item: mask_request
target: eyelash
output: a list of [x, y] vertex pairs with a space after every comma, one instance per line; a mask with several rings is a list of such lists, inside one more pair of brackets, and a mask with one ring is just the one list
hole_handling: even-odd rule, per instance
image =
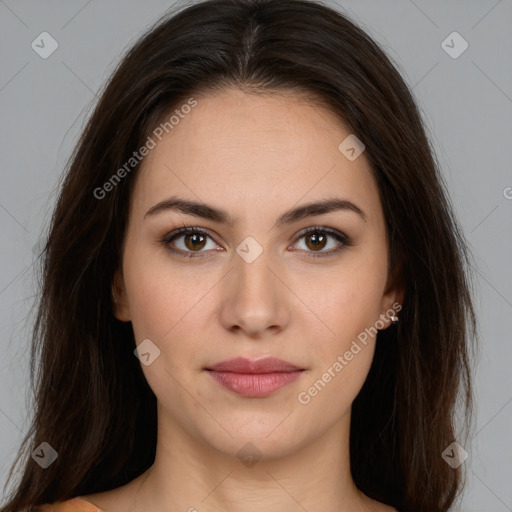
[[[341, 245], [335, 249], [326, 252], [304, 251], [308, 253], [307, 257], [315, 258], [331, 256], [340, 252], [352, 245], [349, 237], [342, 233], [330, 228], [322, 227], [312, 227], [300, 232], [295, 243], [309, 234], [314, 233], [331, 236], [337, 240]], [[204, 252], [184, 251], [172, 247], [170, 243], [184, 234], [201, 234], [213, 239], [210, 235], [208, 231], [198, 227], [185, 227], [174, 231], [164, 236], [160, 241], [169, 251], [189, 258], [200, 258], [204, 257]]]

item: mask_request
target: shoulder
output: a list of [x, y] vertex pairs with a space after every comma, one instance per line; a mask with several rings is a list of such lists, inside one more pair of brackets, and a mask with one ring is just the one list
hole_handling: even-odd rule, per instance
[[36, 508], [37, 512], [102, 512], [98, 507], [87, 501], [78, 497], [65, 501], [61, 501], [48, 504], [41, 505]]

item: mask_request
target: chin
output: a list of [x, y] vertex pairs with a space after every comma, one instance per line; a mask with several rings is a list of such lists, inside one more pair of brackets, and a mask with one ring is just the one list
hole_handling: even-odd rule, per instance
[[286, 427], [279, 425], [280, 417], [279, 421], [272, 422], [273, 426], [269, 428], [261, 425], [256, 421], [252, 423], [246, 422], [238, 423], [234, 421], [230, 423], [230, 429], [231, 437], [223, 432], [212, 438], [210, 430], [203, 438], [203, 442], [215, 450], [230, 458], [238, 459], [242, 462], [250, 461], [271, 461], [283, 458], [293, 453], [307, 443], [307, 435], [303, 438], [292, 421]]

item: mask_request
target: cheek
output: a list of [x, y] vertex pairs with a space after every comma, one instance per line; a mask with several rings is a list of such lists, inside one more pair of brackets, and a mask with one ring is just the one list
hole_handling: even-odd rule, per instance
[[378, 251], [368, 252], [357, 258], [346, 258], [345, 264], [338, 267], [328, 275], [309, 279], [301, 284], [301, 294], [307, 298], [314, 315], [311, 316], [309, 333], [319, 332], [317, 336], [311, 336], [311, 342], [315, 350], [315, 365], [298, 401], [306, 407], [306, 412], [314, 417], [317, 413], [333, 421], [346, 412], [364, 384], [373, 360], [375, 345], [375, 322], [379, 319], [382, 296], [386, 280], [387, 262], [385, 258], [381, 258]]
[[185, 390], [193, 389], [195, 373], [191, 369], [200, 364], [197, 357], [205, 337], [201, 328], [202, 322], [198, 317], [201, 313], [200, 301], [207, 288], [197, 283], [197, 279], [188, 279], [183, 274], [174, 271], [171, 275], [161, 259], [149, 261], [141, 255], [133, 254], [126, 258], [124, 275], [132, 325], [137, 345], [148, 339], [156, 346], [158, 355], [149, 365], [145, 365], [141, 358], [141, 367], [148, 384], [161, 403], [165, 404], [165, 410], [172, 411], [175, 416], [183, 415], [186, 409], [191, 416], [195, 405]]
[[301, 322], [306, 321], [310, 324], [309, 331], [318, 333], [312, 341], [316, 340], [322, 352], [341, 350], [367, 328], [374, 326], [381, 313], [381, 303], [387, 276], [386, 261], [361, 252], [356, 256], [348, 257], [337, 266], [326, 271], [299, 275], [290, 286], [302, 300], [310, 311], [309, 315], [306, 310]]
[[315, 423], [315, 428], [320, 429], [326, 425], [332, 425], [349, 412], [352, 404], [362, 387], [367, 377], [372, 362], [374, 351], [374, 342], [369, 342], [365, 345], [355, 340], [354, 344], [350, 343], [345, 351], [341, 350], [331, 354], [317, 372], [313, 372], [310, 379], [306, 381], [304, 388], [300, 390], [297, 398], [304, 415]]
[[203, 315], [201, 298], [208, 289], [195, 279], [190, 279], [183, 274], [176, 271], [169, 273], [169, 265], [165, 265], [161, 258], [151, 260], [133, 251], [125, 260], [124, 273], [126, 292], [129, 299], [129, 312], [137, 346], [147, 339], [157, 348], [152, 348], [158, 356], [149, 365], [145, 365], [141, 358], [141, 368], [149, 385], [159, 400], [165, 402], [170, 411], [183, 406], [188, 398], [182, 387], [192, 390], [194, 373], [193, 369], [201, 365], [196, 354], [201, 353], [201, 344], [205, 342], [204, 328], [201, 333], [202, 322], [198, 315]]
[[[372, 363], [375, 347], [375, 332], [372, 328], [380, 313], [379, 309], [382, 292], [382, 281], [377, 273], [340, 272], [330, 282], [330, 293], [313, 288], [311, 296], [317, 317], [321, 318], [326, 327], [322, 329], [323, 336], [312, 336], [311, 342], [315, 350], [315, 364], [310, 376], [297, 399], [305, 408], [305, 414], [312, 418], [321, 417], [328, 423], [334, 422], [349, 411], [352, 403], [365, 382]], [[314, 331], [311, 325], [310, 332]]]
[[135, 247], [131, 250], [127, 249], [123, 264], [125, 283], [130, 315], [135, 335], [137, 341], [148, 337], [158, 343], [167, 343], [167, 339], [172, 339], [180, 325], [187, 322], [190, 314], [198, 303], [206, 285], [198, 282], [176, 267], [174, 268], [164, 252], [149, 245], [146, 251]]

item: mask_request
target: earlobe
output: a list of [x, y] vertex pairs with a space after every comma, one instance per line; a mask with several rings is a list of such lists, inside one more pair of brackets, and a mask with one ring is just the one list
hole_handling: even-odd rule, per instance
[[400, 320], [399, 316], [399, 312], [402, 308], [401, 297], [396, 293], [389, 296], [383, 297], [381, 312], [379, 319], [375, 324], [378, 326], [378, 330], [384, 330], [388, 328], [392, 325], [398, 324]]
[[379, 321], [382, 326], [383, 327], [379, 327], [379, 330], [384, 330], [391, 326], [398, 324], [400, 320], [399, 316], [399, 312], [402, 308], [402, 301], [400, 296], [396, 293], [387, 297], [383, 298], [382, 307], [382, 313], [380, 314]]
[[111, 286], [111, 290], [112, 308], [114, 316], [119, 320], [125, 322], [132, 321], [129, 313], [129, 309], [127, 304], [125, 287], [123, 278], [120, 271], [116, 269], [113, 281]]
[[382, 312], [380, 318], [385, 324], [384, 330], [386, 329], [391, 325], [399, 323], [399, 313], [402, 308], [405, 293], [403, 284], [401, 278], [401, 265], [399, 265], [392, 279], [391, 283], [388, 282], [381, 303]]

